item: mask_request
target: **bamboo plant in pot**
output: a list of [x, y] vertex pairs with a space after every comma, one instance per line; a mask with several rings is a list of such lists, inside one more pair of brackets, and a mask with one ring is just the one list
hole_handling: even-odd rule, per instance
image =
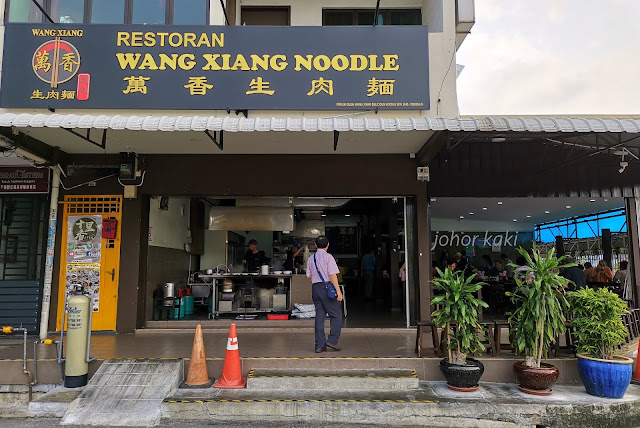
[[626, 303], [615, 294], [606, 288], [602, 288], [597, 291], [589, 288], [584, 288], [567, 294], [575, 317], [570, 321], [575, 328], [575, 335], [577, 339], [577, 352], [579, 373], [587, 392], [592, 395], [610, 398], [623, 398], [631, 380], [633, 359], [615, 354], [614, 349], [619, 345], [625, 343], [628, 332], [622, 322], [622, 315], [628, 312]]
[[[534, 244], [531, 255], [521, 247], [518, 251], [526, 260], [527, 268], [521, 270], [514, 275], [516, 286], [514, 292], [505, 293], [517, 307], [514, 311], [507, 313], [510, 324], [513, 326], [512, 337], [512, 345], [517, 353], [524, 353], [525, 360], [514, 363], [514, 371], [522, 391], [537, 395], [548, 395], [559, 376], [559, 371], [555, 366], [541, 361], [548, 356], [548, 350], [559, 335], [565, 333], [565, 314], [569, 305], [563, 293], [568, 281], [559, 275], [558, 270], [576, 264], [562, 264], [564, 257], [554, 258], [554, 249], [550, 250], [546, 257], [541, 254]], [[521, 267], [513, 265], [516, 269]]]
[[435, 288], [440, 293], [433, 297], [431, 303], [441, 307], [432, 313], [433, 320], [435, 324], [443, 327], [443, 333], [448, 332], [447, 338], [448, 358], [441, 359], [440, 368], [444, 375], [450, 388], [460, 391], [475, 391], [479, 386], [478, 382], [484, 371], [484, 367], [481, 362], [472, 358], [467, 358], [467, 354], [484, 351], [485, 347], [478, 334], [482, 328], [478, 321], [480, 307], [489, 307], [486, 303], [477, 298], [475, 294], [485, 283], [479, 282], [473, 283], [474, 275], [465, 278], [463, 271], [453, 272], [447, 268], [443, 271], [437, 269], [438, 277], [432, 281]]

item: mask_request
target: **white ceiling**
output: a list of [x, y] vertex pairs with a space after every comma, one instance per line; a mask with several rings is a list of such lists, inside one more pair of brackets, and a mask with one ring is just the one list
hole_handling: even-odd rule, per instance
[[[558, 220], [570, 217], [592, 214], [625, 206], [623, 198], [436, 198], [432, 198], [431, 205], [431, 213], [433, 218], [446, 219], [458, 219], [463, 216], [463, 220], [499, 222], [504, 223], [513, 223], [514, 219], [525, 223], [534, 224]], [[502, 201], [502, 205], [497, 204]], [[544, 211], [549, 211], [548, 215]]]
[[[184, 131], [168, 132], [152, 131], [108, 130], [107, 134], [106, 153], [116, 153], [130, 151], [142, 154], [243, 154], [247, 153], [260, 154], [333, 154], [333, 132], [224, 132], [224, 150], [220, 151], [204, 132]], [[388, 132], [378, 131], [340, 132], [337, 153], [344, 154], [412, 153], [418, 151], [432, 135], [433, 131]], [[75, 154], [98, 154], [106, 151], [60, 128], [27, 128], [18, 128], [24, 133], [51, 146], [58, 146], [65, 152]], [[102, 130], [93, 129], [91, 133], [91, 139], [100, 143], [102, 136]], [[86, 137], [86, 130], [75, 130]]]

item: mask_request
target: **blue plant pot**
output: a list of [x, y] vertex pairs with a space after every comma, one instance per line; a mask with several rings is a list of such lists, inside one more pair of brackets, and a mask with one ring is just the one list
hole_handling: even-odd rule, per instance
[[588, 394], [601, 397], [610, 398], [622, 398], [624, 395], [630, 383], [632, 376], [632, 366], [633, 360], [629, 358], [616, 356], [614, 360], [606, 360], [593, 358], [582, 355], [578, 355], [578, 365], [579, 373]]

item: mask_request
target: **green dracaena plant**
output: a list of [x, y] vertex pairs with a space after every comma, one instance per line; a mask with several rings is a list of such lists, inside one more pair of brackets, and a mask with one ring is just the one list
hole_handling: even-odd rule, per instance
[[[526, 366], [539, 367], [543, 357], [547, 358], [549, 348], [555, 341], [557, 336], [565, 332], [565, 315], [570, 305], [563, 294], [568, 281], [558, 273], [560, 269], [576, 265], [574, 263], [562, 264], [565, 256], [558, 258], [554, 257], [554, 249], [550, 250], [545, 258], [533, 244], [531, 255], [521, 247], [517, 251], [525, 258], [528, 269], [524, 274], [524, 279], [514, 276], [516, 283], [515, 291], [505, 293], [516, 306], [515, 310], [507, 313], [508, 320], [515, 328], [512, 338], [512, 346], [520, 353], [524, 353]], [[511, 264], [515, 269], [520, 266]]]
[[466, 365], [466, 354], [483, 351], [485, 347], [477, 333], [482, 329], [478, 321], [479, 307], [489, 307], [485, 302], [476, 298], [475, 293], [486, 284], [482, 282], [472, 283], [475, 274], [465, 278], [463, 271], [453, 272], [447, 268], [443, 271], [437, 268], [438, 278], [432, 279], [432, 285], [442, 293], [432, 297], [431, 305], [440, 305], [440, 308], [432, 313], [433, 320], [436, 325], [447, 326], [449, 333], [447, 339], [447, 343], [449, 351], [449, 362], [455, 364]]
[[589, 357], [612, 360], [615, 347], [624, 343], [628, 333], [622, 322], [622, 315], [628, 312], [626, 303], [616, 294], [605, 288], [597, 289], [584, 288], [567, 294], [574, 317], [571, 321], [575, 329], [575, 335], [577, 339], [577, 353], [586, 353]]

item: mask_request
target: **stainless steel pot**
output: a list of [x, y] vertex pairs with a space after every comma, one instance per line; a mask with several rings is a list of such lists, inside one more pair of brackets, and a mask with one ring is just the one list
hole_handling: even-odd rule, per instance
[[260, 273], [263, 275], [268, 275], [269, 273], [269, 266], [265, 264], [261, 266]]
[[165, 283], [163, 287], [163, 297], [175, 297], [175, 284], [173, 283]]

